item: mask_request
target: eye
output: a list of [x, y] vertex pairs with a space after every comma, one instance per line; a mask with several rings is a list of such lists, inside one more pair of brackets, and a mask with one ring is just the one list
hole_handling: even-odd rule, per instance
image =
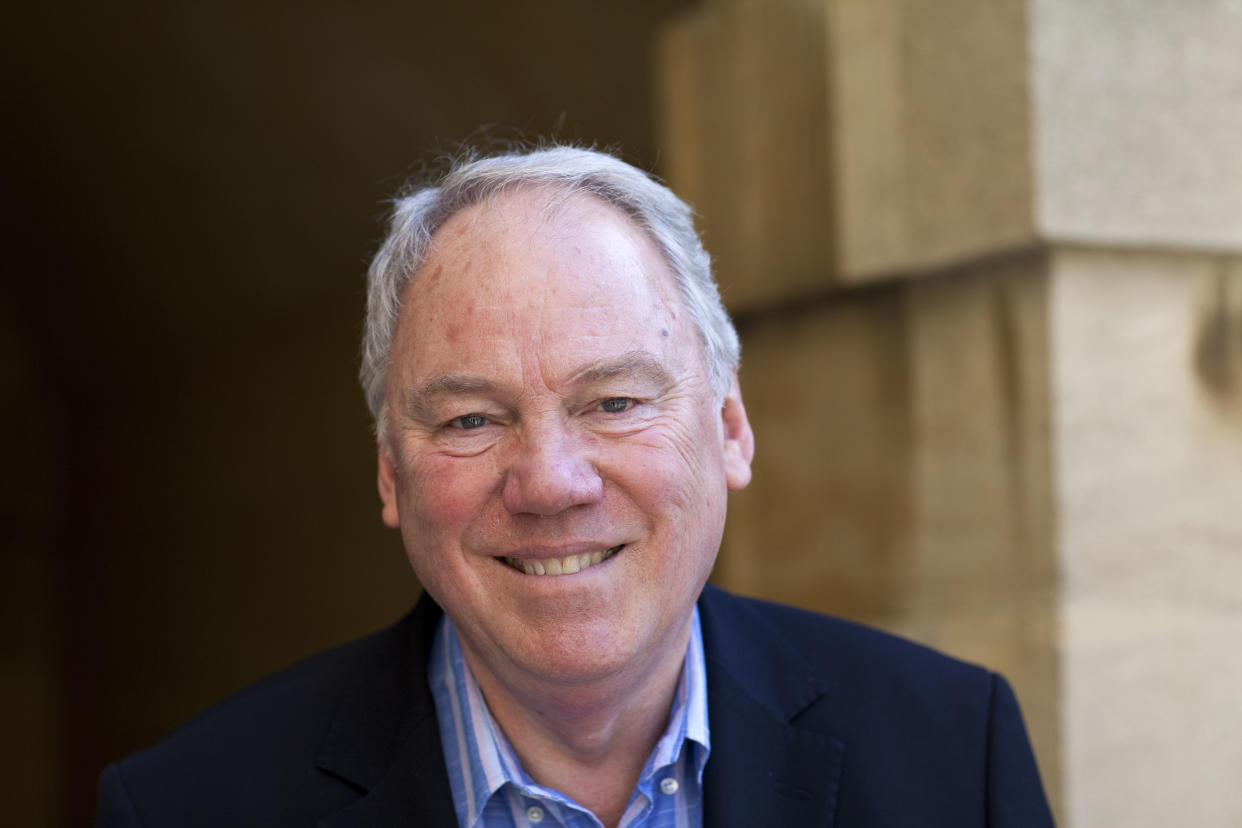
[[623, 397], [614, 397], [605, 399], [600, 404], [601, 410], [607, 413], [622, 413], [632, 408], [636, 403], [635, 399]]
[[448, 422], [449, 427], [467, 430], [471, 430], [480, 428], [488, 424], [487, 418], [479, 414], [468, 414], [453, 419]]

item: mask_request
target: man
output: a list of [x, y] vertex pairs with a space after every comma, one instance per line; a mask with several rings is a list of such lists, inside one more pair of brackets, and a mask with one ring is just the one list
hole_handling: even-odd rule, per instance
[[409, 560], [427, 593], [410, 616], [391, 630], [306, 661], [228, 700], [151, 750], [105, 769], [100, 786], [100, 824], [717, 826], [1045, 825], [1051, 822], [1016, 703], [1003, 679], [894, 638], [808, 613], [736, 598], [704, 586], [719, 548], [727, 494], [748, 484], [754, 444], [737, 380], [739, 342], [722, 307], [687, 206], [643, 173], [604, 154], [558, 147], [459, 163], [442, 181], [398, 201], [388, 237], [372, 264], [362, 379], [378, 427], [378, 488], [384, 522], [401, 532]]

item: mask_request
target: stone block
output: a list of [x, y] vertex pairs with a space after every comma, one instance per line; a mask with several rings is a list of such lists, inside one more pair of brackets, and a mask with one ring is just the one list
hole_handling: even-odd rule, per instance
[[888, 0], [866, 3], [837, 0], [828, 4], [832, 167], [835, 179], [833, 215], [839, 220], [837, 269], [843, 282], [859, 282], [925, 268], [1028, 244], [1034, 236], [1031, 164], [1026, 9], [1023, 0]]
[[752, 486], [731, 498], [724, 546], [714, 578], [727, 588], [857, 618], [898, 615], [908, 603], [912, 571], [908, 482], [911, 457], [905, 333], [900, 290], [890, 288], [806, 305], [743, 326], [743, 368], [740, 380], [757, 442]]
[[910, 282], [906, 294], [912, 435], [911, 467], [913, 600], [896, 630], [1007, 675], [1018, 691], [1052, 804], [1058, 807], [1060, 790], [1059, 625], [1053, 529], [1049, 418], [1047, 262], [1043, 255], [1031, 254], [995, 260]]
[[824, 5], [820, 0], [736, 0], [705, 6], [665, 29], [658, 44], [659, 116], [669, 177], [673, 187], [699, 211], [704, 239], [715, 260], [718, 278], [727, 304], [737, 312], [820, 292], [831, 277], [834, 224], [831, 220], [826, 47], [823, 31]]
[[813, 0], [725, 0], [705, 5], [666, 29], [660, 41], [661, 125], [670, 180], [701, 212], [705, 237], [718, 262], [719, 277], [730, 308], [746, 311], [821, 292], [838, 281], [860, 282], [1028, 243], [1033, 236], [1026, 14], [1022, 0], [954, 0], [950, 2]]
[[757, 442], [753, 484], [732, 498], [724, 548], [714, 579], [728, 588], [871, 623], [1005, 673], [1018, 689], [1051, 795], [1056, 799], [1059, 779], [1058, 647], [1047, 418], [1046, 260], [1029, 255], [938, 278], [870, 287], [757, 317], [743, 325], [744, 359], [742, 383]]
[[[1237, 258], [1205, 255], [1065, 249], [1055, 253], [1050, 294], [1050, 348], [1058, 559], [1062, 576], [1064, 724], [1067, 817], [1071, 825], [1237, 824], [1242, 821], [1242, 800], [1235, 781], [1242, 775], [1242, 712], [1235, 690], [1242, 682], [1242, 511], [1242, 406], [1229, 377], [1242, 361], [1241, 314], [1232, 297], [1242, 295], [1242, 269]], [[1204, 375], [1203, 341], [1222, 337], [1225, 344], [1215, 350], [1222, 370]]]
[[1042, 236], [1062, 240], [1239, 250], [1242, 240], [1242, 5], [1232, 0], [1194, 0], [1172, 3], [1161, 0], [1030, 0], [1032, 30], [1030, 54], [1034, 95], [1034, 159], [1037, 171], [1038, 221]]
[[671, 180], [698, 204], [732, 308], [748, 309], [810, 294], [830, 286], [917, 275], [951, 264], [1048, 242], [1191, 246], [1236, 251], [1242, 244], [1242, 49], [1242, 7], [1231, 0], [1196, 0], [1186, 3], [1134, 0], [1122, 8], [1107, 0], [785, 0], [763, 3], [724, 0], [707, 4], [669, 30], [662, 45], [663, 127]]

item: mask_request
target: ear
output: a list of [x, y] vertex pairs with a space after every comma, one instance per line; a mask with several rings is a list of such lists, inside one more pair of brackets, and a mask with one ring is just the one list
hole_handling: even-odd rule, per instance
[[377, 485], [382, 504], [382, 520], [390, 528], [396, 529], [400, 527], [397, 494], [397, 484], [395, 468], [389, 456], [388, 450], [381, 444], [378, 450], [378, 466]]
[[722, 404], [721, 411], [723, 430], [726, 480], [729, 490], [737, 491], [746, 487], [751, 479], [751, 463], [754, 453], [754, 436], [744, 408], [738, 377], [734, 374], [731, 387]]

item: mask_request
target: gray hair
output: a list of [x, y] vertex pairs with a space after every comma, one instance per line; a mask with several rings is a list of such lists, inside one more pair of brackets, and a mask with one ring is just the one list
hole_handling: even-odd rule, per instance
[[414, 188], [395, 199], [387, 234], [368, 270], [368, 297], [359, 377], [382, 444], [386, 443], [386, 394], [390, 355], [404, 291], [422, 264], [435, 233], [457, 212], [518, 186], [546, 186], [569, 194], [586, 192], [624, 211], [652, 240], [668, 265], [690, 318], [702, 339], [711, 386], [719, 402], [727, 394], [741, 357], [737, 333], [722, 303], [711, 270], [711, 260], [694, 228], [692, 210], [663, 184], [636, 168], [606, 153], [570, 146], [553, 146], [486, 157], [470, 154], [453, 161], [450, 170], [435, 183]]

